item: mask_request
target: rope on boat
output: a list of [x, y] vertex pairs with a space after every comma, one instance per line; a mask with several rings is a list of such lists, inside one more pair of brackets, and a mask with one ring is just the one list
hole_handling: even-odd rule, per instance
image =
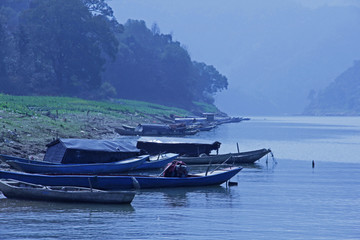
[[271, 150], [270, 148], [269, 150], [274, 163], [277, 164], [277, 162], [272, 151]]
[[[272, 151], [270, 150], [272, 149], [268, 149], [268, 150], [271, 155], [273, 162], [273, 163], [277, 164], [277, 162]], [[268, 163], [268, 153], [267, 156], [266, 163]]]
[[212, 159], [210, 157], [210, 161], [206, 171], [205, 176], [209, 175], [208, 174], [208, 172], [210, 168], [212, 163]]
[[230, 157], [228, 158], [222, 163], [218, 166], [212, 171], [210, 172], [213, 173], [215, 171], [224, 164], [225, 164], [228, 160], [233, 158], [231, 154], [230, 153]]

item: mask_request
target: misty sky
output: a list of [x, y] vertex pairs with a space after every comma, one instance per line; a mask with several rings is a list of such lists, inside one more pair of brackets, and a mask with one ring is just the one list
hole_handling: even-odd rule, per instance
[[233, 115], [255, 115], [296, 114], [301, 113], [308, 102], [307, 97], [311, 90], [319, 90], [325, 87], [340, 74], [352, 65], [354, 60], [360, 60], [360, 50], [358, 46], [360, 41], [360, 4], [358, 0], [231, 0], [224, 1], [215, 0], [113, 0], [108, 2], [113, 9], [116, 17], [120, 23], [125, 23], [127, 19], [140, 19], [145, 20], [149, 29], [154, 22], [158, 24], [162, 33], [171, 33], [174, 39], [182, 43], [188, 50], [193, 60], [215, 66], [218, 70], [228, 78], [229, 89], [219, 94], [216, 98], [216, 105], [222, 110]]

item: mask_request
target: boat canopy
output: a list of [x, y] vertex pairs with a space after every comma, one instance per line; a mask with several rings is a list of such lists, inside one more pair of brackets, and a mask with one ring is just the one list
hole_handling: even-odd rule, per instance
[[210, 141], [201, 139], [187, 138], [182, 138], [160, 137], [141, 137], [137, 142], [137, 148], [145, 151], [149, 154], [152, 155], [167, 152], [177, 153], [181, 155], [188, 156], [198, 156], [204, 153], [209, 155], [213, 149], [217, 151], [220, 147], [221, 143], [217, 141]]
[[136, 148], [135, 143], [128, 140], [121, 139], [109, 140], [81, 139], [58, 139], [46, 145], [47, 149], [44, 159], [46, 161], [57, 163], [69, 164], [80, 163], [99, 163], [112, 162], [121, 160], [133, 157], [139, 154], [140, 150]]

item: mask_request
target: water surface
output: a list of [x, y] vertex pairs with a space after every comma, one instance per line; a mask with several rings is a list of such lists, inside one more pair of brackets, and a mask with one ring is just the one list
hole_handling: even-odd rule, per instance
[[[215, 187], [150, 190], [139, 191], [131, 205], [106, 205], [53, 203], [0, 199], [0, 239], [187, 239], [335, 239], [360, 239], [360, 134], [360, 118], [316, 118], [296, 117], [274, 118], [255, 118], [250, 121], [225, 125], [196, 137], [222, 141], [221, 152], [237, 152], [236, 141], [242, 151], [260, 148], [272, 148], [278, 165], [269, 158], [266, 164], [266, 156], [256, 164], [247, 166], [231, 180], [238, 182], [238, 186], [227, 187], [224, 185]], [[315, 169], [311, 165], [311, 160], [315, 160]]]

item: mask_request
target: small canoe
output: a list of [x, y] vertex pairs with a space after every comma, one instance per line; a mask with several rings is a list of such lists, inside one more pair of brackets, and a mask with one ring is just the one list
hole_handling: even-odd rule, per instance
[[16, 160], [7, 160], [6, 162], [12, 167], [17, 170], [30, 173], [53, 174], [103, 174], [116, 173], [127, 172], [134, 169], [142, 164], [149, 158], [149, 154], [136, 157], [132, 158], [115, 162], [105, 163], [81, 164], [46, 164], [34, 163]]
[[157, 169], [165, 167], [167, 164], [171, 162], [179, 156], [179, 154], [169, 153], [165, 153], [167, 154], [162, 154], [151, 156], [141, 165], [135, 168], [134, 170], [144, 170]]
[[251, 164], [265, 156], [266, 154], [271, 153], [271, 149], [264, 149], [266, 148], [252, 151], [236, 153], [221, 154], [215, 155], [209, 155], [203, 154], [197, 157], [188, 157], [182, 156], [178, 157], [178, 160], [182, 161], [187, 164], [191, 165], [214, 164], [221, 164], [225, 162], [231, 164]]
[[16, 160], [24, 162], [35, 163], [54, 164], [52, 163], [39, 160], [31, 160], [23, 158], [13, 156], [9, 155], [0, 154], [0, 160], [3, 160], [1, 161], [6, 162], [10, 160]]
[[31, 200], [51, 201], [64, 202], [79, 202], [115, 204], [127, 204], [131, 203], [135, 195], [135, 191], [106, 191], [95, 189], [82, 187], [70, 186], [48, 186], [33, 184], [26, 182], [14, 180], [4, 179], [0, 179], [0, 191], [8, 198]]
[[54, 175], [36, 174], [8, 171], [0, 171], [0, 178], [17, 180], [36, 184], [52, 186], [70, 186], [91, 187], [104, 190], [119, 190], [139, 188], [141, 189], [162, 188], [187, 187], [194, 187], [219, 185], [228, 181], [238, 173], [243, 168], [239, 167], [232, 167], [214, 171], [195, 174], [189, 174], [185, 177], [168, 177], [156, 175]]
[[[148, 158], [140, 165], [134, 169], [132, 170], [146, 170], [163, 168], [164, 167], [169, 163], [179, 156], [179, 154], [170, 153], [166, 153], [166, 154], [153, 155]], [[22, 165], [30, 164], [51, 165], [59, 165], [61, 164], [44, 161], [36, 160], [32, 160], [21, 158], [9, 156], [5, 156], [7, 157], [3, 157], [3, 159], [6, 163], [9, 161], [8, 165], [14, 165], [13, 168], [23, 171], [17, 166], [15, 168], [15, 164], [12, 161], [16, 160], [17, 164], [17, 165], [21, 164], [17, 162], [19, 162], [26, 163]]]
[[18, 157], [7, 155], [0, 154], [0, 160], [1, 160], [6, 163], [9, 161], [15, 160], [21, 162], [35, 164], [48, 164], [52, 165], [57, 164], [59, 163], [55, 163], [41, 160], [32, 160]]

